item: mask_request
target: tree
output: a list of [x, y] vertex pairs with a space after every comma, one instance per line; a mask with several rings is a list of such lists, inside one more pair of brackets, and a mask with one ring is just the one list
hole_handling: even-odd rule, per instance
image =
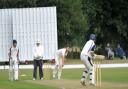
[[86, 20], [88, 20], [88, 24], [90, 32], [93, 32], [97, 34], [98, 40], [97, 38], [98, 44], [103, 44], [109, 42], [110, 42], [114, 45], [117, 45], [117, 43], [123, 43], [124, 47], [127, 47], [127, 45], [126, 45], [128, 41], [127, 42], [128, 38], [128, 29], [127, 31], [128, 25], [127, 26], [128, 22], [128, 17], [127, 19], [128, 13], [128, 1], [126, 0], [83, 0], [83, 11], [86, 16], [87, 14], [88, 19]]
[[82, 45], [84, 40], [85, 40], [85, 38], [87, 27], [86, 17], [84, 16], [83, 15], [81, 8], [82, 8], [81, 5], [81, 0], [75, 0], [75, 3], [74, 0], [60, 0], [59, 3], [59, 5], [57, 5], [58, 17], [57, 21], [59, 22], [58, 25], [58, 37], [60, 38], [59, 41], [61, 43], [63, 43], [59, 45], [62, 46], [67, 45], [76, 46], [80, 46]]

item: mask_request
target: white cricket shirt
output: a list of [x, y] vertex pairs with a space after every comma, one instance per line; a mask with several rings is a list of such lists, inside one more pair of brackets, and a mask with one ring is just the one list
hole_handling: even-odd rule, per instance
[[43, 46], [41, 45], [37, 46], [36, 45], [33, 49], [33, 56], [36, 57], [43, 57]]
[[81, 53], [82, 54], [86, 55], [90, 57], [91, 57], [91, 56], [90, 52], [95, 50], [91, 50], [94, 49], [95, 45], [94, 41], [92, 40], [88, 40], [90, 41], [87, 41]]
[[17, 59], [17, 58], [19, 51], [18, 47], [13, 47], [13, 45], [10, 49], [11, 55], [12, 60], [13, 59]]
[[57, 52], [57, 56], [62, 57], [60, 56], [65, 56], [66, 54], [65, 55], [66, 51], [66, 48], [61, 48], [63, 49], [59, 49]]

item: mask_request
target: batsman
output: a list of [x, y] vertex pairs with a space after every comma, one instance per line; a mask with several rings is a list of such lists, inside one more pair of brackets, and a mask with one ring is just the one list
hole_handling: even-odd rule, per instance
[[81, 80], [81, 84], [85, 86], [86, 86], [86, 82], [87, 82], [86, 80], [87, 78], [88, 73], [90, 77], [90, 83], [91, 85], [95, 85], [95, 84], [94, 80], [95, 82], [93, 75], [94, 77], [94, 69], [92, 61], [92, 58], [93, 60], [95, 56], [94, 51], [96, 47], [95, 44], [96, 37], [95, 34], [91, 34], [89, 40], [90, 41], [87, 41], [81, 53], [81, 57], [80, 55], [81, 60], [83, 63], [85, 67], [84, 72], [83, 70], [83, 74]]
[[13, 44], [9, 51], [9, 80], [18, 80], [18, 73], [19, 67], [18, 69], [19, 59], [19, 50], [17, 46], [17, 41], [15, 40], [13, 40]]

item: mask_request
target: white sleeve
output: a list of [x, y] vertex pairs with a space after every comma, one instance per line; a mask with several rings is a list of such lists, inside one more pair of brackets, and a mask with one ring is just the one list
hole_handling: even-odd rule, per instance
[[94, 45], [94, 42], [90, 41], [88, 45], [89, 45], [88, 49], [89, 47], [88, 52], [89, 52], [90, 50], [91, 52]]

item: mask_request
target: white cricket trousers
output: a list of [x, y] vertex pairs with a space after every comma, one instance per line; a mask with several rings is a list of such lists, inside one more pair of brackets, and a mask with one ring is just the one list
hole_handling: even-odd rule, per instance
[[94, 76], [95, 74], [94, 70], [95, 70], [93, 65], [92, 60], [91, 58], [83, 54], [81, 54], [81, 60], [85, 66], [85, 68], [83, 72], [82, 79], [80, 79], [84, 81], [87, 79], [88, 73], [90, 77], [90, 83], [95, 84], [95, 80]]
[[53, 78], [60, 79], [61, 78], [62, 70], [63, 66], [62, 68], [62, 58], [58, 56], [56, 56], [55, 61], [55, 68], [53, 70]]
[[19, 73], [18, 68], [18, 63], [17, 59], [10, 59], [9, 72], [9, 80], [13, 81], [14, 80], [18, 80], [18, 71]]

